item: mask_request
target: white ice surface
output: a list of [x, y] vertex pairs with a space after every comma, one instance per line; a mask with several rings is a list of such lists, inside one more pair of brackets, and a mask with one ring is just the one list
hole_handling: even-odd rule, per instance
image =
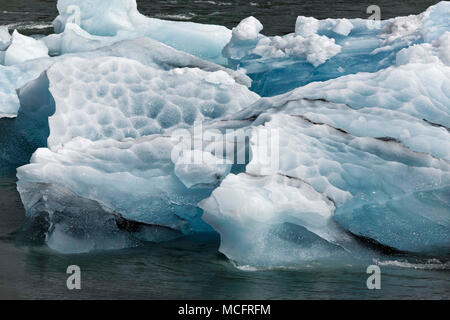
[[18, 64], [26, 61], [46, 57], [48, 57], [48, 49], [46, 45], [41, 41], [21, 34], [16, 30], [12, 33], [11, 42], [5, 53], [4, 64], [7, 66]]

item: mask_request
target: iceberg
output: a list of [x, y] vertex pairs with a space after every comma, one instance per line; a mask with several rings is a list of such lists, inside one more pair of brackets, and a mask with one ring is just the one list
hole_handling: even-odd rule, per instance
[[0, 118], [16, 118], [20, 105], [19, 99], [17, 94], [17, 90], [24, 86], [29, 82], [39, 77], [42, 72], [51, 65], [51, 58], [40, 58], [36, 60], [28, 61], [10, 66], [6, 66], [0, 65], [0, 97], [2, 102], [0, 105]]
[[449, 161], [450, 157], [450, 131], [444, 126], [419, 118], [410, 115], [404, 112], [376, 107], [353, 108], [347, 104], [328, 101], [322, 98], [313, 99], [303, 95], [298, 95], [294, 91], [284, 95], [262, 99], [249, 108], [241, 111], [231, 117], [235, 121], [239, 119], [255, 119], [265, 114], [280, 113], [303, 118], [316, 124], [324, 124], [339, 129], [356, 136], [377, 138], [386, 140], [395, 141], [416, 152], [423, 153]]
[[[196, 231], [211, 230], [200, 219], [201, 211], [196, 205], [232, 170], [230, 165], [216, 165], [212, 152], [197, 150], [205, 160], [197, 165], [198, 173], [187, 169], [182, 157], [188, 157], [190, 150], [175, 156], [171, 152], [178, 144], [177, 130], [191, 128], [195, 122], [212, 120], [238, 111], [257, 100], [260, 96], [250, 91], [218, 66], [216, 71], [208, 71], [193, 67], [175, 67], [168, 70], [143, 65], [138, 61], [121, 57], [105, 57], [95, 58], [68, 57], [54, 63], [48, 70], [21, 90], [23, 108], [28, 97], [33, 97], [37, 89], [42, 97], [33, 101], [33, 108], [19, 110], [27, 116], [32, 112], [42, 117], [41, 130], [35, 130], [34, 134], [46, 139], [46, 148], [39, 148], [33, 155], [29, 164], [18, 169], [18, 188], [30, 219], [35, 220], [45, 216], [49, 225], [62, 225], [48, 230], [47, 244], [57, 250], [68, 252], [102, 247], [88, 233], [75, 241], [79, 246], [67, 247], [48, 239], [62, 238], [68, 222], [62, 218], [67, 215], [58, 206], [72, 193], [82, 199], [80, 212], [70, 211], [67, 216], [78, 215], [87, 210], [81, 206], [87, 201], [94, 204], [102, 212], [113, 212], [114, 216], [136, 223], [184, 234]], [[49, 198], [47, 189], [65, 189], [60, 200], [57, 192]], [[44, 98], [45, 89], [50, 100]], [[103, 217], [97, 227], [102, 228]], [[206, 61], [204, 67], [212, 67]], [[161, 232], [163, 238], [168, 232]]]
[[248, 265], [262, 267], [285, 266], [296, 264], [300, 261], [306, 262], [343, 255], [345, 251], [335, 243], [339, 238], [345, 242], [347, 241], [345, 234], [340, 235], [339, 229], [333, 224], [332, 217], [335, 207], [332, 201], [302, 180], [280, 174], [263, 176], [248, 172], [237, 175], [231, 174], [215, 189], [210, 197], [200, 203], [200, 207], [205, 211], [203, 219], [215, 229], [221, 236], [220, 251], [239, 266]]
[[[53, 25], [56, 33], [68, 32], [73, 36], [65, 35], [65, 37], [78, 39], [85, 38], [111, 44], [115, 42], [143, 37], [148, 37], [168, 45], [174, 48], [214, 62], [225, 62], [221, 54], [222, 49], [231, 38], [231, 30], [221, 26], [199, 24], [188, 22], [175, 22], [146, 17], [137, 10], [136, 0], [98, 0], [94, 1], [78, 0], [59, 0], [57, 6], [60, 15], [54, 20]], [[82, 29], [74, 29], [73, 23], [79, 25]]]
[[[257, 163], [249, 163], [244, 174], [237, 176], [228, 176], [209, 198], [200, 204], [205, 211], [204, 219], [221, 233], [221, 249], [230, 259], [249, 265], [249, 259], [242, 260], [237, 248], [245, 247], [250, 251], [259, 252], [258, 244], [264, 243], [264, 247], [268, 250], [270, 240], [265, 233], [268, 227], [289, 222], [309, 230], [324, 240], [348, 250], [352, 250], [353, 242], [348, 248], [346, 234], [332, 223], [336, 222], [345, 230], [364, 238], [370, 238], [385, 246], [411, 252], [431, 252], [435, 250], [447, 251], [450, 244], [449, 232], [450, 224], [448, 212], [449, 204], [450, 162], [421, 153], [414, 152], [395, 141], [381, 138], [359, 137], [326, 124], [313, 122], [305, 116], [281, 113], [261, 114], [255, 122], [258, 126], [253, 130], [252, 136], [258, 136], [258, 130], [271, 130], [278, 132], [280, 141], [279, 164], [271, 171]], [[257, 139], [251, 144], [252, 154], [257, 154], [259, 148], [265, 148], [265, 143]], [[258, 255], [251, 265], [264, 264], [263, 255]], [[292, 254], [297, 250], [296, 246], [291, 246]], [[263, 233], [254, 221], [260, 222]], [[271, 249], [277, 251], [277, 244]]]
[[[100, 46], [94, 50], [77, 52], [49, 58], [40, 58], [35, 61], [28, 61], [10, 66], [4, 66], [0, 65], [0, 96], [3, 102], [0, 106], [0, 117], [6, 117], [13, 118], [17, 116], [20, 104], [16, 91], [29, 82], [35, 79], [55, 62], [63, 60], [70, 57], [77, 57], [92, 58], [106, 56], [114, 56], [132, 59], [153, 67], [166, 70], [178, 67], [188, 66], [197, 68], [208, 71], [222, 71], [228, 73], [235, 81], [248, 87], [251, 87], [251, 79], [242, 72], [232, 70], [172, 48], [157, 41], [147, 38], [139, 38], [132, 40], [126, 40], [110, 45]], [[43, 41], [47, 43], [44, 37]]]
[[[449, 2], [442, 1], [421, 14], [395, 18], [378, 22], [379, 28], [371, 20], [357, 19], [329, 19], [319, 20], [312, 17], [298, 17], [294, 33], [282, 36], [268, 37], [260, 33], [252, 33], [252, 38], [243, 39], [233, 36], [223, 52], [228, 59], [230, 65], [237, 69], [244, 69], [253, 80], [252, 90], [263, 96], [272, 96], [284, 93], [312, 82], [318, 82], [341, 77], [345, 75], [366, 72], [372, 73], [386, 68], [395, 63], [397, 53], [401, 50], [417, 44], [432, 43], [440, 38], [450, 27], [448, 16], [450, 12]], [[235, 29], [253, 28], [244, 21]]]
[[48, 57], [48, 49], [46, 45], [41, 41], [33, 38], [22, 35], [16, 30], [15, 30], [12, 35], [10, 44], [5, 52], [4, 60], [4, 64], [7, 66], [12, 65], [39, 58]]
[[[0, 154], [1, 161], [0, 167], [16, 167], [28, 163], [32, 153], [39, 147], [46, 147], [49, 134], [48, 117], [54, 113], [54, 98], [48, 90], [48, 80], [45, 71], [52, 65], [57, 62], [63, 63], [66, 59], [76, 58], [93, 59], [100, 59], [104, 57], [121, 57], [133, 60], [158, 70], [167, 71], [188, 66], [196, 70], [211, 73], [209, 80], [214, 82], [221, 77], [226, 79], [230, 82], [235, 81], [237, 86], [249, 87], [252, 81], [244, 74], [201, 59], [186, 53], [181, 52], [149, 38], [141, 38], [139, 39], [123, 41], [116, 44], [91, 51], [40, 59], [6, 67], [0, 65], [0, 72], [6, 76], [0, 78], [0, 93], [3, 103], [0, 107], [0, 116], [11, 120], [4, 119], [4, 124], [1, 145], [3, 150], [8, 150]], [[253, 97], [258, 95], [250, 93]]]
[[154, 134], [161, 134], [172, 128], [189, 127], [195, 122], [220, 117], [238, 111], [255, 101], [259, 97], [238, 83], [224, 71], [207, 72], [196, 68], [175, 68], [169, 71], [146, 67], [137, 61], [116, 57], [92, 59], [72, 58], [55, 64], [46, 72], [50, 83], [49, 89], [56, 102], [56, 111], [49, 120], [51, 131], [48, 140], [49, 147], [56, 148], [76, 137], [83, 137], [93, 141], [104, 139], [122, 140], [128, 138], [137, 138]]
[[147, 18], [138, 12], [135, 0], [59, 0], [54, 33], [38, 39], [0, 28], [0, 167], [17, 167], [18, 189], [28, 217], [21, 231], [60, 252], [75, 253], [133, 247], [148, 241], [160, 242], [195, 233], [212, 232], [220, 233], [220, 251], [238, 267], [287, 267], [321, 260], [373, 259], [383, 252], [409, 252], [418, 255], [443, 256], [450, 250], [450, 3], [441, 1], [421, 14], [381, 21], [378, 28], [365, 19], [320, 19], [298, 16], [293, 34], [265, 37], [263, 26], [255, 17], [248, 17], [231, 30], [225, 27]]
[[[298, 97], [313, 99], [322, 99], [332, 102], [345, 104], [355, 109], [376, 107], [400, 111], [420, 119], [424, 119], [447, 128], [450, 128], [450, 65], [447, 64], [446, 55], [440, 52], [448, 52], [448, 37], [450, 33], [446, 32], [433, 45], [434, 50], [428, 50], [426, 59], [416, 59], [429, 46], [424, 45], [420, 46], [413, 46], [398, 52], [397, 64], [373, 73], [362, 72], [341, 77], [323, 82], [314, 82], [287, 93], [290, 97], [285, 99], [294, 99]], [[434, 55], [435, 51], [440, 55]]]

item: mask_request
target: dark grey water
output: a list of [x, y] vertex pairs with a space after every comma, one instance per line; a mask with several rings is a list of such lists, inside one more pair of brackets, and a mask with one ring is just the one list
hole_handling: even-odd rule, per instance
[[[214, 0], [168, 0], [164, 1], [144, 0], [137, 0], [139, 11], [148, 16], [171, 20], [178, 20], [225, 25], [230, 28], [234, 27], [244, 18], [252, 15], [258, 18], [264, 25], [264, 33], [268, 35], [279, 35], [293, 32], [297, 15], [310, 16], [318, 18], [367, 18], [366, 10], [369, 5], [375, 4], [381, 7], [382, 20], [403, 15], [416, 14], [422, 12], [431, 5], [440, 2], [435, 0], [403, 0], [399, 1], [381, 0], [374, 2], [370, 0], [361, 1], [345, 0], [286, 0], [280, 1], [274, 0], [270, 1]], [[39, 30], [47, 33], [51, 32], [50, 23], [57, 14], [56, 0], [22, 0], [18, 1], [0, 0], [0, 25], [10, 25], [24, 31], [29, 32]]]
[[[11, 235], [21, 224], [24, 218], [24, 211], [15, 188], [15, 177], [2, 177], [0, 181], [0, 299], [216, 299], [450, 299], [450, 272], [446, 266], [432, 264], [415, 264], [408, 267], [382, 266], [381, 290], [368, 290], [366, 286], [367, 275], [366, 271], [367, 265], [361, 264], [322, 265], [318, 264], [305, 266], [290, 270], [244, 271], [235, 268], [218, 252], [219, 240], [216, 235], [199, 235], [161, 244], [149, 244], [143, 247], [116, 251], [74, 255], [62, 255], [41, 246], [24, 246], [17, 243]], [[69, 291], [66, 286], [67, 275], [66, 270], [69, 265], [79, 265], [82, 273], [82, 291]]]
[[[25, 213], [15, 186], [14, 174], [0, 177], [0, 299], [22, 298], [27, 299], [72, 299], [294, 299], [450, 299], [450, 272], [447, 265], [434, 262], [404, 262], [398, 257], [390, 257], [394, 262], [382, 267], [382, 289], [373, 291], [366, 289], [367, 264], [359, 263], [332, 265], [310, 265], [291, 270], [244, 271], [237, 269], [218, 252], [219, 240], [216, 235], [199, 235], [161, 244], [149, 244], [143, 247], [116, 251], [74, 255], [62, 255], [54, 252], [45, 247], [19, 245], [12, 235], [23, 222]], [[255, 1], [251, 2], [226, 0], [214, 1], [186, 0], [172, 1], [159, 1], [139, 0], [139, 9], [146, 15], [160, 18], [218, 24], [232, 28], [243, 18], [253, 14], [264, 23], [266, 34], [285, 34], [293, 31], [297, 14], [320, 18], [335, 17], [366, 18], [365, 10], [371, 1], [354, 2], [349, 0], [317, 1]], [[0, 0], [0, 25], [9, 25], [26, 33], [51, 33], [50, 23], [56, 15], [56, 0]], [[381, 7], [383, 18], [419, 13], [438, 1], [396, 1], [380, 0], [375, 3]], [[82, 271], [82, 290], [74, 292], [66, 289], [66, 267], [74, 264], [80, 266]]]

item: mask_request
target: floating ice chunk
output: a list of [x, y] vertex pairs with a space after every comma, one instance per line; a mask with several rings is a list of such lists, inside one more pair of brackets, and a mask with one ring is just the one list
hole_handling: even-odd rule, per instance
[[[302, 181], [279, 175], [269, 176], [254, 176], [246, 174], [235, 175], [231, 174], [222, 183], [219, 188], [215, 189], [210, 198], [202, 202], [201, 206], [206, 211], [223, 219], [235, 220], [235, 223], [242, 225], [252, 225], [256, 223], [273, 223], [296, 222], [300, 220], [305, 227], [320, 231], [333, 215], [334, 207], [332, 202], [322, 195], [318, 193], [310, 186]], [[231, 197], [235, 201], [228, 201]]]
[[[88, 209], [75, 206], [71, 212], [54, 215], [60, 203], [66, 201], [57, 194], [50, 200], [42, 195], [42, 184], [58, 189], [61, 185], [68, 191], [64, 194], [73, 194], [84, 199], [80, 204], [92, 201], [108, 212], [135, 223], [167, 228], [178, 234], [194, 231], [210, 231], [210, 227], [200, 220], [201, 211], [197, 206], [230, 171], [231, 165], [227, 163], [217, 164], [218, 158], [212, 153], [215, 149], [192, 148], [181, 143], [183, 158], [173, 158], [172, 149], [180, 146], [177, 137], [170, 134], [177, 128], [191, 128], [195, 121], [212, 119], [236, 112], [260, 98], [237, 82], [223, 69], [210, 63], [202, 64], [208, 71], [197, 68], [172, 68], [166, 70], [144, 65], [136, 61], [119, 57], [104, 56], [90, 59], [75, 57], [65, 57], [56, 62], [39, 78], [22, 89], [21, 104], [35, 97], [34, 103], [27, 103], [28, 108], [20, 111], [25, 115], [42, 108], [37, 118], [43, 120], [39, 137], [44, 136], [48, 116], [47, 148], [40, 148], [34, 153], [30, 164], [18, 169], [19, 188], [31, 220], [36, 219], [32, 213], [36, 211], [34, 198], [47, 206], [38, 216], [48, 215], [52, 224], [57, 224], [47, 239], [52, 247], [63, 252], [82, 251], [98, 248], [97, 240], [91, 240], [88, 230], [75, 240], [74, 248], [70, 248], [69, 243], [60, 239], [72, 239], [73, 235], [67, 219], [74, 215], [81, 219]], [[189, 153], [201, 155], [202, 163], [189, 163], [186, 158]], [[100, 229], [103, 219], [88, 218], [93, 223], [92, 230]], [[184, 62], [172, 60], [168, 56], [159, 58], [168, 65]], [[47, 91], [54, 104], [39, 100]], [[124, 234], [124, 241], [119, 241], [118, 247], [128, 245], [128, 235]], [[154, 232], [149, 231], [139, 236], [148, 239]], [[106, 54], [110, 49], [103, 48], [96, 53]], [[187, 61], [195, 62], [197, 58], [191, 59], [182, 55]], [[136, 58], [142, 59], [146, 57], [136, 53]], [[155, 62], [147, 55], [149, 65]], [[33, 96], [38, 89], [41, 93]]]
[[43, 38], [42, 40], [46, 45], [51, 53], [61, 55], [61, 54], [82, 52], [89, 51], [110, 45], [118, 41], [118, 39], [111, 37], [94, 36], [80, 28], [77, 24], [71, 23], [67, 23], [63, 32], [59, 34], [53, 34]]
[[319, 22], [316, 18], [310, 17], [298, 16], [296, 22], [295, 29], [295, 33], [300, 36], [307, 37], [316, 34], [319, 28]]
[[242, 20], [237, 27], [233, 28], [232, 32], [232, 36], [229, 42], [224, 48], [222, 52], [224, 56], [230, 59], [241, 59], [247, 55], [248, 55], [250, 50], [254, 48], [258, 42], [258, 40], [265, 37], [259, 33], [263, 28], [262, 24], [254, 17], [251, 16]]
[[0, 105], [0, 118], [5, 117], [12, 118], [16, 117], [20, 106], [20, 103], [17, 94], [17, 90], [23, 86], [28, 82], [35, 79], [47, 68], [51, 65], [50, 59], [41, 58], [37, 60], [29, 61], [19, 64], [12, 65], [7, 67], [0, 65], [0, 99], [2, 103]]
[[[205, 212], [204, 219], [222, 235], [221, 251], [239, 264], [260, 265], [281, 265], [341, 254], [344, 250], [354, 254], [355, 246], [347, 232], [401, 250], [430, 253], [448, 251], [450, 245], [449, 194], [450, 186], [449, 143], [450, 111], [449, 32], [449, 3], [442, 2], [418, 16], [400, 18], [382, 22], [383, 31], [369, 30], [364, 20], [298, 18], [295, 33], [281, 37], [266, 37], [260, 34], [262, 26], [255, 18], [247, 18], [232, 31], [223, 27], [164, 21], [145, 17], [138, 13], [135, 0], [59, 0], [60, 15], [53, 24], [59, 33], [43, 39], [52, 54], [76, 52], [79, 57], [73, 55], [35, 60], [0, 69], [0, 94], [5, 102], [1, 107], [0, 115], [14, 116], [19, 106], [15, 90], [26, 84], [19, 92], [21, 107], [19, 117], [6, 123], [14, 125], [28, 146], [43, 146], [48, 135], [47, 147], [36, 151], [30, 164], [18, 169], [19, 190], [31, 221], [44, 220], [48, 246], [63, 252], [78, 252], [134, 246], [141, 239], [165, 239], [195, 231], [211, 230], [200, 218], [199, 200]], [[202, 149], [188, 148], [174, 161], [174, 129], [191, 129], [197, 120], [207, 121], [210, 128], [242, 127], [251, 131], [251, 160], [243, 173], [236, 175], [241, 169], [219, 161], [215, 142]], [[221, 48], [231, 64], [245, 70], [255, 79], [253, 90], [271, 95], [317, 81], [282, 96], [261, 100], [246, 88], [250, 83], [246, 76], [175, 50], [148, 38], [157, 39], [173, 47], [221, 63]], [[279, 130], [280, 148], [276, 166], [261, 166], [259, 155], [268, 141], [256, 139], [262, 132]], [[189, 162], [200, 156], [202, 162]], [[54, 63], [49, 70], [32, 80]]]
[[57, 7], [59, 15], [52, 23], [57, 33], [63, 32], [67, 23], [77, 23], [85, 30], [93, 35], [112, 36], [123, 30], [132, 31], [135, 29], [137, 24], [143, 24], [146, 18], [138, 12], [137, 5], [135, 0], [92, 0], [88, 1], [82, 0], [58, 0]]
[[353, 24], [347, 19], [340, 19], [336, 24], [333, 30], [336, 33], [344, 36], [348, 36], [352, 30], [353, 28]]
[[264, 99], [256, 103], [252, 107], [244, 110], [233, 116], [234, 119], [251, 119], [260, 116], [264, 120], [264, 113], [281, 112], [285, 114], [302, 117], [316, 124], [325, 124], [349, 133], [355, 136], [379, 138], [401, 142], [413, 151], [427, 153], [435, 157], [442, 158], [450, 161], [450, 131], [444, 128], [401, 112], [376, 107], [372, 108], [353, 109], [346, 105], [332, 103], [320, 100], [312, 100], [300, 98], [296, 99], [289, 96], [281, 96], [268, 99]]
[[[253, 90], [263, 96], [272, 96], [289, 91], [312, 82], [324, 81], [346, 75], [361, 72], [368, 72], [373, 73], [396, 64], [396, 54], [401, 50], [410, 46], [426, 43], [431, 44], [436, 41], [446, 32], [450, 31], [450, 3], [443, 1], [431, 7], [423, 14], [380, 21], [381, 30], [376, 28], [370, 28], [370, 21], [361, 19], [332, 19], [318, 20], [313, 18], [299, 17], [296, 33], [280, 37], [266, 37], [259, 35], [257, 39], [237, 42], [232, 40], [227, 46], [223, 53], [229, 60], [230, 65], [236, 68], [243, 68], [253, 80]], [[316, 55], [319, 59], [311, 57], [308, 61], [305, 54], [295, 54], [295, 52], [312, 52], [316, 51], [321, 53]], [[313, 37], [320, 42], [308, 44], [309, 37]], [[443, 49], [442, 54], [432, 53], [437, 56], [444, 56], [448, 50]], [[434, 57], [423, 57], [429, 61], [435, 61]], [[340, 50], [333, 50], [334, 46], [339, 46]], [[311, 50], [307, 49], [311, 45]], [[305, 40], [300, 41], [301, 37]], [[316, 38], [320, 36], [325, 38]]]
[[[291, 34], [281, 37], [277, 36], [272, 38], [268, 37], [262, 37], [251, 52], [265, 58], [283, 58], [292, 57], [301, 58], [305, 57], [307, 61], [316, 67], [337, 54], [341, 51], [341, 47], [335, 43], [335, 40], [322, 35], [317, 34], [319, 27], [319, 20], [311, 17], [300, 17], [297, 18], [295, 34]], [[258, 21], [252, 17], [243, 20], [235, 29], [237, 34], [233, 36], [231, 42], [236, 41], [238, 43], [229, 45], [232, 47], [238, 47], [234, 50], [239, 50], [239, 46], [239, 41], [252, 40], [257, 39], [262, 27]], [[353, 26], [349, 21], [340, 20], [335, 27], [335, 33], [348, 34]], [[225, 53], [234, 56], [240, 56], [230, 48], [225, 51]], [[249, 35], [241, 36], [240, 34], [245, 31], [247, 32], [252, 31]]]
[[303, 58], [316, 67], [324, 63], [329, 59], [337, 54], [341, 51], [341, 47], [335, 43], [335, 40], [327, 37], [314, 34], [306, 37], [290, 34], [283, 37], [265, 38], [261, 39], [253, 51], [254, 53], [263, 57], [276, 58], [292, 57]]
[[[5, 124], [0, 144], [3, 151], [0, 155], [1, 167], [15, 168], [28, 162], [31, 155], [37, 148], [47, 146], [47, 139], [49, 135], [48, 117], [55, 112], [54, 100], [48, 90], [49, 84], [46, 73], [36, 80], [50, 65], [57, 62], [64, 64], [65, 60], [73, 59], [74, 54], [56, 57], [39, 59], [8, 67], [0, 66], [0, 97], [3, 102], [0, 106], [0, 117], [14, 118], [18, 115], [16, 120], [10, 121], [10, 125]], [[123, 56], [159, 70], [163, 73], [173, 69], [177, 70], [173, 75], [180, 78], [185, 72], [189, 78], [190, 73], [184, 67], [197, 68], [204, 71], [204, 80], [210, 87], [217, 86], [225, 88], [243, 88], [251, 84], [250, 79], [244, 74], [240, 73], [176, 50], [149, 38], [138, 39], [125, 41], [93, 51], [80, 53], [75, 55], [89, 59], [99, 59], [103, 57]], [[210, 104], [209, 108], [205, 102], [202, 106], [202, 112], [211, 115], [220, 109], [213, 107], [221, 104]], [[225, 101], [227, 94], [216, 96], [219, 101]], [[254, 93], [244, 90], [253, 97], [251, 101], [258, 98]], [[217, 102], [213, 96], [211, 101]], [[184, 117], [189, 118], [188, 113]], [[139, 96], [137, 92], [134, 97]], [[243, 100], [239, 100], [244, 104]]]
[[438, 64], [443, 63], [450, 67], [450, 32], [446, 32], [438, 39], [432, 42], [431, 44], [429, 43], [416, 44], [407, 48], [403, 49], [397, 53], [396, 58], [396, 65], [405, 65], [409, 63], [431, 63]]
[[[315, 190], [326, 195], [333, 200], [337, 208], [336, 219], [354, 233], [374, 239], [382, 244], [402, 250], [413, 251], [421, 251], [432, 250], [436, 247], [444, 247], [450, 244], [448, 233], [450, 226], [450, 219], [446, 213], [450, 199], [442, 196], [450, 186], [450, 166], [447, 161], [439, 160], [427, 155], [413, 152], [396, 142], [389, 140], [355, 137], [326, 125], [315, 124], [301, 118], [289, 117], [279, 115], [264, 126], [280, 130], [281, 147], [280, 152], [280, 167], [278, 171], [286, 175], [304, 180], [311, 184]], [[258, 174], [258, 166], [253, 166], [251, 162], [247, 167], [247, 173]], [[422, 201], [425, 198], [436, 198], [435, 202]], [[372, 225], [365, 223], [364, 218], [366, 222], [377, 220], [376, 224]], [[388, 230], [377, 230], [388, 224]], [[405, 220], [413, 222], [404, 225]], [[416, 203], [421, 203], [419, 208]]]
[[[251, 146], [252, 154], [257, 154], [260, 148], [266, 148], [265, 141], [252, 139], [261, 130], [278, 130], [280, 141], [279, 162], [270, 173], [252, 159], [246, 169], [246, 173], [237, 176], [229, 175], [207, 200], [202, 201], [200, 205], [205, 211], [204, 219], [221, 234], [221, 251], [239, 264], [264, 265], [299, 262], [334, 252], [335, 244], [353, 253], [359, 248], [331, 221], [336, 221], [351, 233], [400, 250], [423, 252], [445, 252], [450, 245], [448, 208], [450, 203], [448, 192], [450, 185], [450, 164], [422, 153], [415, 153], [393, 140], [356, 137], [340, 129], [312, 121], [304, 117], [276, 114], [272, 112], [256, 119], [255, 124], [264, 123], [253, 129]], [[316, 248], [316, 256], [311, 257], [303, 247], [308, 241], [299, 244], [291, 239], [283, 243], [283, 249], [271, 230], [286, 222], [299, 228], [305, 228], [319, 237], [312, 244], [327, 244], [320, 250]], [[303, 233], [297, 230], [297, 235], [301, 238]]]
[[0, 51], [5, 50], [7, 49], [10, 44], [11, 39], [11, 35], [10, 34], [7, 26], [0, 26]]
[[251, 16], [244, 19], [240, 22], [238, 26], [232, 29], [232, 36], [234, 40], [248, 40], [255, 39], [263, 29], [263, 25], [257, 19], [252, 16]]
[[[42, 58], [36, 61], [29, 61], [11, 66], [5, 67], [0, 65], [0, 96], [3, 102], [0, 106], [0, 117], [15, 117], [20, 106], [16, 91], [30, 81], [35, 79], [53, 63], [59, 61], [75, 56], [83, 57], [91, 59], [106, 56], [113, 56], [124, 57], [135, 60], [152, 67], [165, 70], [169, 70], [175, 68], [181, 68], [186, 66], [193, 67], [212, 72], [218, 71], [222, 71], [233, 78], [228, 81], [235, 81], [240, 84], [250, 87], [251, 83], [251, 79], [241, 72], [229, 69], [172, 48], [157, 41], [147, 38], [142, 38], [131, 40], [123, 41], [110, 46], [102, 47], [107, 43], [103, 43], [100, 49], [88, 52], [84, 52], [90, 45], [82, 48], [78, 46], [82, 52], [76, 54], [66, 55], [50, 58]], [[46, 37], [44, 41], [48, 44], [50, 48], [61, 48], [60, 39]], [[212, 73], [208, 77], [212, 82], [214, 77], [219, 77], [221, 73]], [[85, 32], [78, 28], [81, 32]]]
[[[196, 149], [185, 149], [183, 154], [202, 152], [202, 158], [207, 161], [200, 165], [193, 164], [192, 172], [180, 158], [175, 164], [172, 160], [174, 147], [179, 146], [179, 140], [167, 134], [118, 141], [107, 139], [92, 141], [79, 137], [65, 143], [64, 147], [57, 150], [42, 148], [35, 152], [29, 165], [18, 168], [18, 188], [24, 203], [28, 217], [32, 220], [48, 217], [52, 225], [57, 227], [46, 230], [49, 234], [47, 240], [52, 247], [63, 252], [71, 252], [82, 249], [71, 248], [69, 244], [57, 246], [57, 242], [50, 241], [50, 235], [56, 239], [78, 237], [75, 243], [87, 243], [91, 245], [99, 237], [90, 235], [96, 231], [107, 234], [118, 217], [125, 219], [129, 225], [133, 224], [151, 226], [158, 230], [148, 230], [138, 237], [142, 240], [161, 241], [168, 238], [167, 232], [162, 234], [159, 228], [170, 231], [169, 235], [187, 234], [196, 231], [200, 232], [211, 231], [209, 226], [200, 220], [202, 211], [196, 206], [198, 202], [207, 197], [229, 171], [229, 166], [215, 166], [212, 155], [205, 151]], [[66, 191], [53, 193], [50, 198], [43, 191], [47, 188]], [[73, 224], [78, 225], [82, 232], [73, 235]], [[91, 205], [85, 207], [85, 203], [94, 205], [98, 208], [91, 213]], [[130, 242], [120, 241], [118, 245], [127, 246]], [[70, 208], [64, 209], [67, 202], [71, 203]], [[89, 225], [88, 229], [83, 226], [84, 220]], [[117, 233], [119, 241], [124, 235]], [[109, 221], [105, 229], [104, 220]], [[81, 220], [74, 223], [70, 219]], [[83, 246], [83, 251], [91, 249]], [[136, 229], [132, 228], [134, 237]]]
[[[286, 58], [290, 57], [303, 58], [315, 66], [322, 64], [327, 60], [340, 52], [340, 46], [336, 45], [334, 40], [324, 36], [320, 36], [316, 34], [319, 23], [315, 18], [299, 17], [297, 18], [296, 34], [291, 34], [281, 37], [277, 36], [272, 38], [263, 36], [259, 34], [263, 27], [260, 22], [253, 17], [249, 17], [241, 21], [237, 27], [233, 29], [233, 37], [223, 52], [231, 58], [238, 59], [243, 57], [247, 54], [246, 51], [250, 43], [257, 41], [255, 47], [251, 49], [251, 53], [258, 55], [265, 59], [270, 58]], [[250, 42], [245, 45], [245, 41]]]
[[417, 39], [421, 36], [419, 30], [422, 25], [425, 18], [429, 16], [429, 11], [427, 11], [418, 15], [414, 15], [398, 17], [391, 19], [388, 24], [387, 23], [382, 32], [379, 36], [384, 39], [385, 43], [390, 43], [398, 39], [407, 37], [412, 40]]
[[64, 32], [67, 24], [76, 23], [84, 30], [94, 36], [109, 37], [108, 41], [118, 41], [143, 37], [149, 37], [164, 43], [177, 49], [216, 62], [224, 62], [221, 53], [222, 49], [230, 41], [232, 31], [222, 26], [209, 25], [186, 22], [167, 21], [146, 17], [138, 12], [135, 0], [89, 0], [58, 0], [58, 6], [59, 15], [53, 22], [56, 33]]
[[436, 51], [437, 51], [437, 55], [443, 63], [447, 64], [447, 66], [450, 66], [450, 31], [445, 33], [440, 37], [440, 38], [433, 43], [433, 45]]
[[[440, 63], [412, 63], [405, 65], [395, 66], [373, 73], [361, 73], [344, 76], [324, 82], [315, 82], [287, 93], [292, 99], [304, 98], [321, 99], [336, 103], [346, 104], [355, 109], [367, 107], [377, 107], [400, 111], [421, 119], [425, 119], [433, 123], [450, 127], [450, 67]], [[399, 61], [404, 60], [401, 55]]]
[[332, 256], [342, 252], [339, 247], [317, 236], [314, 231], [326, 238], [335, 236], [321, 232], [332, 228], [331, 218], [334, 210], [334, 204], [306, 183], [298, 179], [277, 175], [264, 177], [245, 174], [234, 175], [230, 174], [212, 194], [209, 198], [201, 202], [200, 206], [205, 212], [203, 219], [221, 234], [220, 251], [233, 261], [239, 265], [262, 266], [285, 266]]
[[21, 63], [25, 61], [30, 60], [36, 59], [44, 57], [48, 57], [48, 49], [42, 41], [29, 37], [22, 35], [16, 30], [13, 33], [10, 46], [8, 48], [5, 53], [5, 65], [7, 66]]
[[231, 164], [225, 163], [224, 159], [218, 158], [210, 153], [199, 150], [187, 150], [176, 162], [174, 171], [176, 175], [183, 183], [188, 188], [200, 185], [214, 185], [228, 175], [231, 169]]
[[54, 64], [47, 72], [50, 83], [50, 90], [56, 102], [56, 112], [49, 120], [51, 131], [48, 140], [49, 147], [54, 148], [61, 146], [75, 137], [80, 136], [91, 140], [136, 138], [152, 134], [166, 132], [169, 128], [188, 127], [198, 120], [217, 118], [240, 110], [258, 99], [258, 96], [250, 91], [244, 86], [238, 84], [224, 71], [209, 72], [194, 68], [173, 69], [168, 71], [147, 67], [133, 60], [115, 57], [93, 59], [70, 58]]

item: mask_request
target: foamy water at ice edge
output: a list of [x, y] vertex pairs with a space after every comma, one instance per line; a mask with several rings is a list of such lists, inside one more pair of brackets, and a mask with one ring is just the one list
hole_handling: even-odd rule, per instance
[[[0, 111], [4, 125], [2, 167], [18, 167], [17, 184], [28, 219], [21, 232], [33, 236], [60, 253], [83, 253], [143, 246], [148, 242], [164, 242], [202, 232], [220, 233], [220, 252], [242, 270], [296, 269], [320, 263], [373, 263], [373, 258], [382, 266], [447, 270], [450, 244], [450, 56], [450, 2], [441, 2], [418, 15], [381, 21], [380, 28], [374, 30], [366, 20], [299, 17], [290, 35], [266, 36], [261, 22], [250, 16], [231, 29], [222, 26], [169, 21], [143, 16], [137, 9], [135, 1], [95, 1], [98, 6], [94, 10], [90, 1], [60, 0], [53, 25], [57, 33], [35, 38], [0, 28], [0, 96], [3, 102]], [[195, 136], [197, 122], [234, 150], [251, 155], [240, 165], [218, 164], [217, 139], [200, 147], [177, 143], [180, 129]], [[265, 132], [277, 132], [279, 157], [264, 157]], [[236, 140], [226, 130], [245, 133], [250, 141]], [[184, 161], [192, 155], [200, 155], [203, 161], [192, 165]], [[404, 261], [388, 257], [405, 252], [412, 255]], [[174, 147], [184, 154], [173, 158]]]

